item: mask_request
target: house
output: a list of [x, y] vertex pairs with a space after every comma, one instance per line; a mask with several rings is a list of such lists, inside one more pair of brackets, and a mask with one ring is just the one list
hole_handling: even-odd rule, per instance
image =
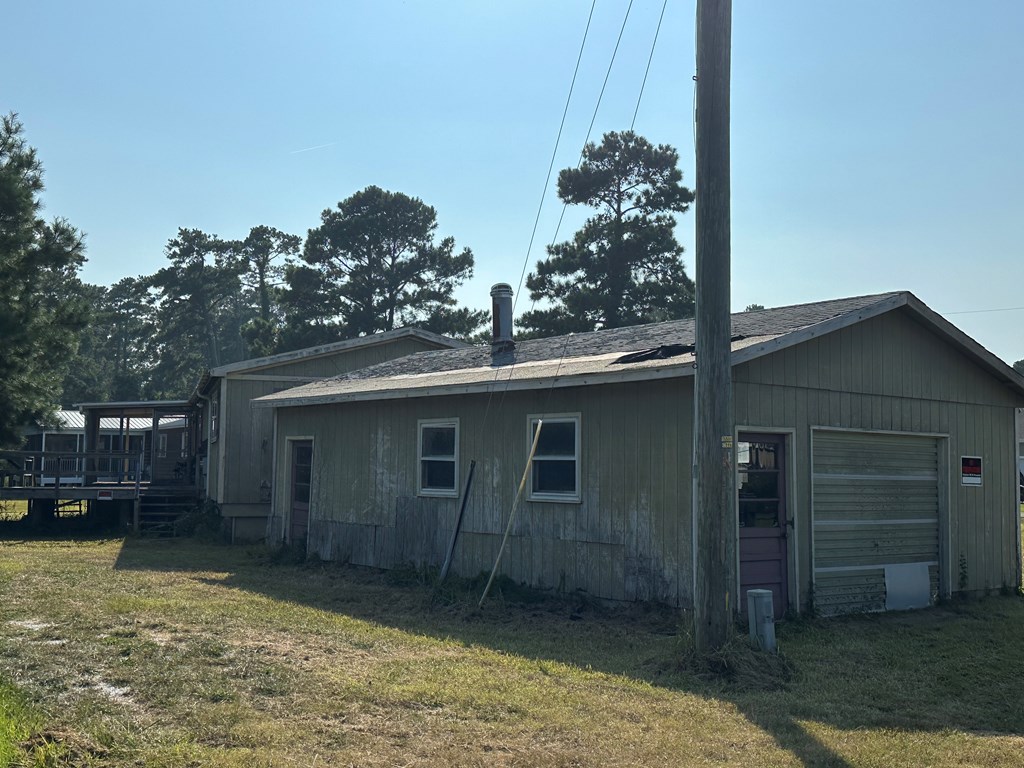
[[[152, 420], [117, 416], [99, 417], [96, 444], [90, 449], [97, 453], [126, 452], [145, 455], [144, 476], [147, 480], [154, 476], [173, 476], [174, 468], [164, 464], [172, 464], [181, 472], [180, 466], [188, 456], [189, 445], [185, 417], [158, 417], [156, 445], [153, 446]], [[24, 429], [24, 451], [42, 453], [39, 481], [41, 485], [53, 485], [57, 477], [62, 485], [82, 485], [84, 481], [82, 454], [86, 452], [86, 415], [80, 410], [56, 410], [52, 424], [31, 424]], [[153, 458], [149, 453], [153, 447]]]
[[162, 534], [172, 532], [175, 519], [196, 504], [195, 466], [196, 422], [194, 409], [185, 401], [123, 401], [77, 404], [78, 411], [58, 411], [52, 424], [31, 426], [25, 429], [23, 450], [0, 450], [0, 501], [15, 500], [28, 501], [28, 517], [39, 522], [48, 521], [66, 505], [85, 506], [89, 517], [131, 528], [136, 532]]
[[212, 368], [202, 376], [190, 400], [202, 413], [201, 441], [199, 447], [199, 483], [206, 496], [217, 503], [228, 525], [232, 541], [264, 539], [270, 506], [273, 426], [269, 412], [251, 408], [250, 401], [261, 396], [420, 351], [461, 347], [464, 343], [418, 328], [402, 328], [395, 330]]
[[[523, 471], [529, 471], [500, 571], [515, 581], [619, 601], [655, 601], [681, 606], [693, 605], [693, 500], [694, 321], [683, 320], [537, 340], [511, 340], [511, 288], [495, 285], [495, 342], [490, 346], [419, 353], [260, 398], [253, 405], [275, 419], [270, 539], [295, 542], [323, 558], [390, 569], [410, 563], [438, 567], [446, 554], [472, 461], [475, 467], [453, 561], [454, 571], [470, 576], [493, 567]], [[741, 313], [731, 317], [740, 594], [753, 587], [772, 589], [776, 613], [812, 610], [822, 615], [921, 606], [954, 593], [981, 593], [1021, 583], [1014, 411], [1024, 404], [1024, 378], [905, 291]], [[536, 452], [526, 465], [540, 420]]]

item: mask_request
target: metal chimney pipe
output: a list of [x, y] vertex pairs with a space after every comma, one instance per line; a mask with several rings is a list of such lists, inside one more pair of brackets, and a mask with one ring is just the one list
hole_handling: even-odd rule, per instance
[[512, 336], [512, 302], [513, 294], [512, 287], [506, 283], [499, 283], [492, 286], [490, 293], [492, 300], [492, 356], [512, 351], [515, 346]]

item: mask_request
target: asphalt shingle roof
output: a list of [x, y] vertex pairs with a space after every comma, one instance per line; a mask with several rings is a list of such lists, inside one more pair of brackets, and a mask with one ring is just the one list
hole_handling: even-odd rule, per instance
[[[651, 375], [671, 369], [692, 366], [695, 357], [689, 352], [671, 357], [624, 364], [615, 362], [624, 354], [670, 345], [692, 346], [695, 341], [695, 322], [688, 319], [539, 339], [518, 340], [513, 354], [493, 359], [490, 345], [421, 352], [260, 398], [254, 402], [261, 406], [313, 404], [346, 400], [433, 393], [438, 390], [467, 391], [474, 387], [543, 380], [575, 380], [584, 385], [589, 374], [606, 376], [625, 370]], [[893, 292], [732, 314], [733, 352], [869, 308], [902, 295]]]

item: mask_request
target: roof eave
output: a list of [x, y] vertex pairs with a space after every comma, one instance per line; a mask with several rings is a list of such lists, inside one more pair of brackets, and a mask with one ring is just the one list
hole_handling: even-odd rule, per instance
[[454, 349], [469, 346], [467, 343], [429, 331], [413, 327], [405, 327], [389, 331], [377, 333], [269, 356], [227, 364], [210, 369], [207, 375], [211, 377], [221, 377], [231, 373], [255, 370], [296, 361], [319, 357], [348, 350], [373, 346], [404, 338], [416, 338], [436, 345], [440, 348], [449, 348]]
[[972, 358], [990, 373], [1024, 399], [1024, 377], [1004, 361], [936, 312], [932, 310], [913, 294], [908, 294], [907, 307], [923, 322], [937, 332], [946, 337], [965, 354]]
[[383, 390], [377, 390], [286, 398], [261, 398], [251, 401], [253, 407], [264, 408], [299, 407], [379, 400], [408, 399], [435, 396], [474, 394], [486, 394], [499, 387], [502, 391], [524, 391], [618, 383], [692, 376], [694, 371], [694, 363], [687, 363], [612, 372], [551, 376], [517, 380], [499, 379], [462, 384], [442, 385]]
[[[874, 303], [782, 335], [770, 340], [734, 351], [731, 356], [731, 364], [735, 366], [797, 345], [901, 308], [906, 307], [923, 322], [963, 351], [1018, 394], [1024, 398], [1024, 378], [1004, 362], [962, 331], [929, 308], [909, 291], [902, 291], [886, 297]], [[284, 398], [253, 400], [253, 406], [261, 408], [299, 407], [351, 402], [481, 393], [488, 393], [496, 387], [513, 391], [520, 391], [690, 376], [694, 365], [687, 363], [634, 370], [517, 380], [499, 379], [465, 384], [439, 385], [411, 388], [375, 390]]]

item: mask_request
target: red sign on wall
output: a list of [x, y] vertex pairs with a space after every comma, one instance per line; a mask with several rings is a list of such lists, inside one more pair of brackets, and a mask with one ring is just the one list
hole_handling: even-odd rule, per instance
[[961, 456], [961, 485], [982, 486], [982, 457]]

